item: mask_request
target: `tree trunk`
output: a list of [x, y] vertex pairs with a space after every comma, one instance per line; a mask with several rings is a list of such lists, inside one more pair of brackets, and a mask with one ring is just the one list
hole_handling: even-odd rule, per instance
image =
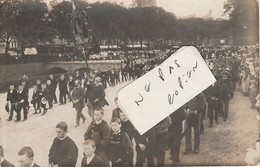
[[141, 49], [143, 48], [143, 41], [142, 37], [140, 37], [140, 41]]
[[8, 51], [10, 47], [10, 42], [12, 41], [7, 39], [5, 42], [5, 46], [6, 44], [5, 49], [5, 56], [7, 56]]

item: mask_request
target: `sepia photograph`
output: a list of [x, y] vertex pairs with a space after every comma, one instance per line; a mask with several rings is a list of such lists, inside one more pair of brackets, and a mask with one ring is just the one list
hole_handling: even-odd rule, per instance
[[259, 36], [259, 0], [0, 0], [0, 167], [118, 167], [207, 166], [251, 166], [260, 165], [260, 149]]

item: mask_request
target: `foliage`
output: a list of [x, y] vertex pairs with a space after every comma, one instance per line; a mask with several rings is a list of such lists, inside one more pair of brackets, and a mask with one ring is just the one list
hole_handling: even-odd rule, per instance
[[[222, 37], [226, 37], [230, 35], [239, 36], [248, 36], [257, 34], [258, 30], [258, 4], [256, 0], [227, 0], [224, 4], [225, 14], [229, 16], [229, 20], [214, 20], [197, 18], [181, 19], [177, 19], [173, 13], [168, 12], [161, 8], [153, 7], [139, 8], [139, 7], [127, 9], [118, 5], [106, 2], [89, 4], [85, 1], [79, 0], [72, 0], [79, 11], [85, 10], [90, 18], [98, 39], [105, 41], [107, 44], [118, 43], [118, 44], [131, 43], [138, 41], [142, 44], [144, 42], [148, 43], [159, 44], [165, 41], [197, 41], [204, 38]], [[45, 1], [41, 0], [0, 0], [0, 37], [6, 44], [6, 50], [8, 50], [11, 39], [16, 38], [24, 45], [33, 45], [38, 42], [50, 42], [55, 38], [65, 39], [69, 41], [73, 41], [73, 37], [70, 25], [67, 19], [67, 14], [73, 12], [73, 4], [69, 1], [65, 1], [53, 3], [52, 10], [48, 11]]]
[[227, 0], [224, 5], [225, 10], [224, 14], [228, 15], [230, 19], [227, 25], [227, 29], [229, 29], [233, 36], [253, 36], [258, 34], [258, 23], [259, 23], [258, 19], [259, 15], [258, 16], [259, 8], [257, 0]]

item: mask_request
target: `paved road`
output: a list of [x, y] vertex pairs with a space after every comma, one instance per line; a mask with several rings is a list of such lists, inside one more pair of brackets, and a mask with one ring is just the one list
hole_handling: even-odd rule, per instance
[[[68, 123], [69, 127], [68, 135], [75, 141], [79, 149], [79, 156], [77, 166], [80, 166], [80, 162], [83, 155], [82, 143], [83, 141], [83, 135], [91, 119], [87, 114], [87, 109], [85, 108], [83, 112], [87, 117], [87, 121], [76, 128], [74, 127], [75, 123], [75, 111], [72, 107], [71, 103], [64, 105], [54, 105], [54, 108], [48, 112], [45, 116], [37, 115], [32, 115], [33, 111], [34, 110], [30, 109], [29, 117], [27, 121], [17, 123], [13, 121], [8, 123], [6, 119], [8, 116], [4, 109], [6, 98], [6, 94], [0, 94], [0, 103], [1, 109], [0, 116], [2, 119], [0, 123], [0, 144], [5, 148], [5, 157], [17, 166], [17, 153], [20, 148], [24, 146], [31, 146], [35, 153], [35, 162], [44, 167], [48, 167], [48, 152], [53, 140], [55, 136], [55, 126], [60, 121], [64, 121]], [[201, 142], [200, 153], [195, 155], [181, 155], [181, 161], [179, 165], [245, 165], [244, 158], [246, 150], [256, 139], [258, 135], [258, 124], [255, 117], [256, 111], [249, 109], [250, 103], [249, 98], [243, 96], [238, 90], [230, 104], [230, 111], [228, 121], [225, 122], [220, 119], [220, 125], [215, 125], [211, 128], [208, 128], [208, 120], [204, 121], [205, 128], [205, 132], [201, 137]], [[105, 107], [105, 120], [110, 121], [112, 110], [115, 106], [113, 100], [116, 95], [118, 90], [126, 84], [126, 83], [112, 87], [106, 88], [107, 99], [111, 106]], [[169, 157], [169, 151], [167, 151], [165, 163], [171, 166], [172, 162]], [[181, 150], [184, 151], [184, 139], [182, 142]]]

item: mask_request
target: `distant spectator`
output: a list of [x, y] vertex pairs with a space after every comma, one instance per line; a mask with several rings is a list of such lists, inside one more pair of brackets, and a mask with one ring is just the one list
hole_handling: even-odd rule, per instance
[[59, 99], [60, 101], [60, 105], [66, 104], [66, 96], [68, 93], [67, 81], [66, 80], [64, 74], [62, 74], [61, 76], [60, 74], [59, 87], [60, 95]]
[[29, 78], [27, 78], [29, 77], [25, 74], [24, 73], [21, 79], [22, 82], [24, 82], [28, 83]]
[[10, 112], [9, 115], [8, 121], [11, 121], [13, 117], [13, 114], [16, 109], [16, 106], [15, 105], [18, 99], [18, 94], [16, 90], [14, 88], [14, 84], [11, 84], [9, 87], [9, 89], [7, 95], [7, 100], [6, 98], [7, 104], [8, 106], [10, 111], [8, 112]]
[[6, 160], [4, 156], [4, 150], [2, 146], [0, 144], [0, 166], [3, 167], [15, 167], [15, 166]]
[[18, 153], [18, 162], [20, 166], [21, 167], [40, 167], [40, 166], [34, 163], [34, 153], [31, 147], [23, 147]]
[[49, 76], [49, 80], [50, 80], [52, 85], [54, 89], [53, 91], [54, 91], [53, 97], [52, 98], [54, 102], [55, 105], [57, 102], [56, 91], [57, 85], [57, 81], [52, 74]]

